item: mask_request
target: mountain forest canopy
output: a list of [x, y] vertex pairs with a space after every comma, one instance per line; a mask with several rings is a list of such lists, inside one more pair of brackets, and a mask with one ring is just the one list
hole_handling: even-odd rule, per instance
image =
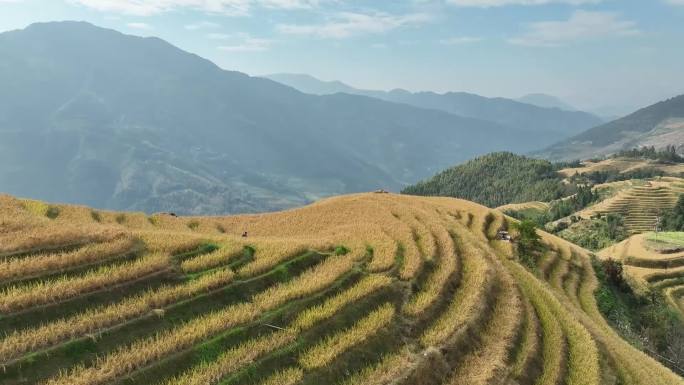
[[550, 201], [561, 197], [567, 194], [561, 178], [557, 171], [559, 167], [546, 160], [536, 159], [507, 152], [497, 152], [473, 159], [460, 165], [447, 169], [431, 178], [404, 189], [401, 193], [415, 195], [428, 195], [456, 197], [471, 200], [493, 208], [510, 203], [534, 201]]

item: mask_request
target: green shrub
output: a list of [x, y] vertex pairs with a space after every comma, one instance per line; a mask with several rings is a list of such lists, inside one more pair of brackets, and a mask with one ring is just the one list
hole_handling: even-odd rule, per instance
[[118, 214], [115, 218], [115, 219], [118, 224], [122, 224], [125, 223], [126, 219], [126, 218], [125, 214]]
[[187, 227], [191, 229], [191, 230], [195, 230], [199, 227], [200, 223], [198, 221], [194, 221], [194, 220], [187, 223]]
[[517, 242], [517, 247], [519, 259], [522, 264], [530, 268], [536, 267], [538, 255], [542, 252], [542, 247], [541, 238], [536, 230], [537, 228], [535, 223], [530, 220], [524, 220], [513, 225], [513, 228], [518, 231]]
[[90, 214], [91, 214], [92, 219], [97, 222], [101, 222], [102, 220], [101, 214], [97, 211], [95, 210], [91, 210]]
[[609, 214], [602, 217], [578, 222], [567, 228], [558, 232], [559, 236], [582, 247], [592, 250], [598, 250], [602, 249], [627, 238], [628, 234], [622, 216], [618, 214]]
[[344, 246], [340, 245], [335, 248], [334, 253], [336, 255], [346, 255], [350, 250]]
[[682, 321], [668, 305], [661, 291], [652, 291], [643, 297], [636, 295], [623, 279], [621, 265], [613, 260], [600, 260], [593, 255], [591, 261], [599, 283], [598, 287], [594, 294], [599, 310], [620, 335], [639, 349], [657, 353], [657, 355], [649, 354], [671, 368], [684, 365], [684, 357], [681, 352], [684, 340], [684, 329]]
[[46, 211], [46, 216], [51, 219], [54, 219], [58, 217], [60, 213], [60, 211], [59, 207], [53, 206], [49, 206]]
[[661, 222], [661, 226], [664, 231], [684, 231], [684, 195], [680, 195], [678, 200], [675, 206], [672, 210], [666, 211], [662, 217]]

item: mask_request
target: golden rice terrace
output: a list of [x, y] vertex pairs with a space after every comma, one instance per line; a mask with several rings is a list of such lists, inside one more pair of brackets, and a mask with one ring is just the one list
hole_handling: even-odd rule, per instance
[[617, 182], [623, 185], [616, 194], [605, 200], [578, 212], [576, 216], [588, 218], [598, 214], [604, 215], [612, 213], [621, 215], [624, 219], [626, 229], [632, 234], [653, 231], [660, 217], [664, 211], [672, 209], [676, 204], [678, 197], [684, 193], [684, 180], [680, 178], [668, 177], [662, 177], [637, 184], [630, 182]]
[[359, 194], [324, 200], [303, 208], [279, 213], [222, 217], [178, 217], [168, 214], [115, 213], [0, 196], [0, 383], [65, 385], [134, 384], [182, 385], [187, 384], [551, 384], [684, 384], [682, 378], [622, 340], [599, 314], [593, 294], [597, 283], [587, 251], [553, 236], [542, 234], [547, 251], [533, 270], [519, 263], [514, 244], [496, 239], [497, 231], [508, 228], [510, 218], [482, 206], [458, 199], [413, 197], [388, 194]]

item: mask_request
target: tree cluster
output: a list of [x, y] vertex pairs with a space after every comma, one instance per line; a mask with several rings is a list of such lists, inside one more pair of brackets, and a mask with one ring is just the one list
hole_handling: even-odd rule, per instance
[[434, 196], [450, 196], [474, 201], [490, 207], [496, 207], [510, 203], [532, 201], [550, 201], [568, 195], [555, 166], [548, 161], [521, 156], [506, 152], [499, 152], [486, 155], [448, 169], [427, 180], [406, 188], [401, 192], [406, 194]]
[[684, 158], [678, 154], [674, 145], [668, 145], [662, 150], [658, 150], [653, 146], [646, 146], [629, 150], [623, 150], [613, 155], [614, 158], [619, 157], [636, 158], [656, 160], [658, 161], [665, 162], [684, 163]]
[[671, 210], [665, 212], [661, 219], [661, 226], [664, 231], [684, 231], [684, 195], [680, 195], [680, 196], [674, 208]]

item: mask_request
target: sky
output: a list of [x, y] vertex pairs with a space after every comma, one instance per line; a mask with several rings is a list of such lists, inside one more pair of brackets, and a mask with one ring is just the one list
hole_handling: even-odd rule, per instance
[[557, 96], [578, 108], [608, 115], [625, 113], [684, 92], [684, 0], [357, 0], [0, 0], [0, 31], [19, 29], [35, 22], [66, 20], [82, 20], [129, 34], [160, 37], [181, 48], [211, 60], [223, 68], [257, 76], [274, 73], [306, 73], [324, 80], [339, 80], [359, 88], [384, 89], [404, 88], [413, 91], [466, 91], [488, 96], [518, 97], [528, 93], [545, 93]]

